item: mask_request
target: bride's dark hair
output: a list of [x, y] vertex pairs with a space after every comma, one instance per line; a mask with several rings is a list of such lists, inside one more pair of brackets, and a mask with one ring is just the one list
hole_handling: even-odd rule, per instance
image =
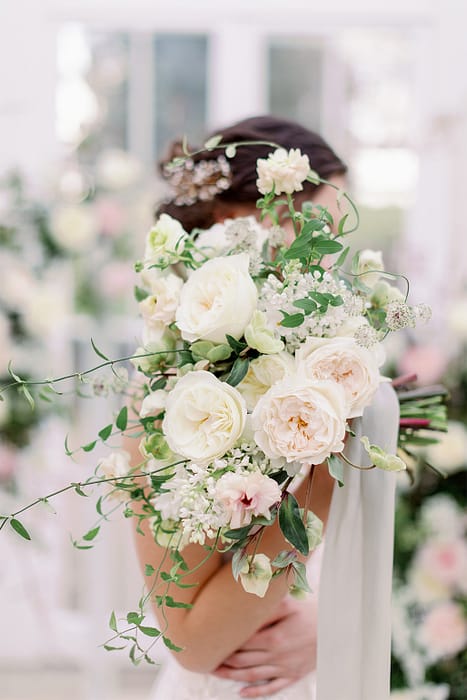
[[[223, 143], [246, 141], [270, 141], [287, 149], [298, 148], [309, 157], [311, 168], [324, 178], [346, 173], [347, 167], [320, 135], [292, 121], [271, 116], [260, 116], [245, 119], [229, 127], [214, 132], [222, 134]], [[220, 204], [254, 204], [259, 196], [256, 184], [256, 162], [258, 158], [266, 158], [272, 150], [271, 146], [253, 145], [238, 148], [234, 157], [229, 160], [231, 172], [231, 184], [227, 190], [219, 192], [212, 200], [204, 201], [198, 200], [190, 205], [178, 205], [172, 200], [163, 203], [156, 209], [156, 217], [165, 212], [180, 221], [186, 231], [190, 231], [195, 228], [208, 228], [216, 222]], [[182, 141], [174, 141], [166, 157], [160, 164], [161, 173], [172, 159], [182, 154]], [[211, 151], [205, 151], [192, 157], [195, 163], [217, 159], [223, 151], [218, 149]], [[304, 182], [304, 192], [309, 195], [317, 188], [314, 184]]]

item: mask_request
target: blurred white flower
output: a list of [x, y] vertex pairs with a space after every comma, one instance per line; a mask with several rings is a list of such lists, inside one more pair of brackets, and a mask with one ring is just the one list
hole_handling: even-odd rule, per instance
[[413, 688], [393, 691], [390, 696], [390, 700], [448, 700], [450, 690], [447, 684], [438, 685], [430, 684], [427, 684]]
[[68, 301], [61, 287], [58, 283], [42, 281], [38, 286], [34, 294], [28, 298], [23, 309], [23, 320], [27, 329], [32, 335], [45, 338], [51, 333], [57, 330], [66, 320], [70, 312]]
[[35, 293], [37, 284], [27, 267], [15, 256], [9, 253], [3, 252], [0, 255], [0, 273], [1, 277], [0, 294], [0, 300], [10, 309], [20, 311], [23, 306], [29, 297]]
[[435, 433], [439, 440], [437, 444], [427, 446], [422, 453], [429, 463], [448, 473], [453, 473], [462, 469], [467, 466], [467, 429], [464, 424], [458, 421], [448, 421], [448, 429], [447, 433]]
[[467, 296], [462, 297], [450, 304], [450, 309], [448, 313], [448, 325], [457, 337], [460, 342], [463, 343], [467, 342]]
[[462, 537], [465, 529], [465, 523], [462, 510], [453, 498], [446, 494], [441, 493], [433, 496], [425, 500], [422, 505], [420, 511], [421, 524], [426, 532], [432, 537], [438, 539], [449, 539]]
[[141, 406], [140, 415], [141, 418], [145, 418], [151, 416], [156, 416], [162, 412], [165, 408], [168, 393], [163, 390], [156, 390], [156, 391], [149, 393], [144, 399]]
[[91, 206], [82, 204], [83, 205], [76, 205], [62, 206], [57, 208], [52, 212], [51, 221], [51, 233], [58, 244], [64, 249], [72, 253], [81, 253], [89, 251], [95, 243], [98, 235], [98, 226], [94, 210]]
[[97, 283], [102, 294], [110, 301], [123, 297], [131, 301], [133, 300], [133, 288], [135, 281], [135, 274], [131, 267], [128, 263], [117, 260], [114, 260], [109, 262], [101, 268], [97, 277]]
[[116, 479], [116, 481], [110, 481], [106, 484], [110, 497], [125, 501], [129, 499], [129, 491], [118, 489], [119, 483], [124, 483], [121, 477], [126, 477], [129, 473], [131, 469], [130, 454], [124, 451], [116, 452], [116, 451], [99, 460], [97, 467], [98, 475], [106, 479]]
[[135, 185], [142, 175], [142, 166], [139, 160], [129, 153], [119, 149], [109, 149], [102, 152], [98, 158], [96, 163], [97, 181], [100, 186], [106, 189], [113, 190], [123, 190]]

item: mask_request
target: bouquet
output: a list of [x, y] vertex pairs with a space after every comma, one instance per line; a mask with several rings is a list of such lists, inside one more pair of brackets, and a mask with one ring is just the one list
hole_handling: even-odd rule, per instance
[[[110, 359], [93, 343], [94, 349], [103, 361], [99, 368], [130, 359], [139, 375], [125, 391], [131, 399], [83, 450], [89, 452], [119, 432], [138, 440], [142, 460], [135, 466], [125, 451], [114, 451], [99, 461], [93, 478], [66, 486], [85, 496], [92, 484], [106, 483], [110, 488], [96, 503], [99, 521], [75, 546], [90, 547], [108, 513], [120, 504], [126, 517], [135, 517], [138, 531], [147, 519], [156, 542], [168, 550], [172, 563], [169, 573], [145, 566], [155, 583], [139, 603], [138, 611], [128, 613], [125, 631], [120, 631], [113, 612], [109, 623], [115, 635], [129, 644], [132, 661], [151, 660], [141, 639], [149, 637], [150, 645], [160, 636], [171, 649], [176, 648], [165, 632], [145, 623], [145, 604], [153, 598], [160, 607], [187, 607], [168, 593], [183, 584], [187, 569], [182, 550], [190, 543], [198, 543], [208, 550], [232, 551], [232, 574], [247, 591], [263, 597], [273, 577], [286, 575], [292, 594], [301, 595], [308, 590], [305, 567], [300, 559], [321, 542], [323, 522], [307, 507], [301, 509], [292, 491], [295, 481], [324, 468], [343, 486], [345, 464], [357, 469], [403, 470], [406, 466], [400, 456], [387, 453], [364, 436], [361, 440], [367, 455], [366, 464], [351, 464], [343, 449], [348, 435], [353, 435], [352, 420], [362, 415], [385, 378], [380, 371], [385, 358], [381, 342], [387, 334], [429, 320], [430, 310], [425, 305], [411, 306], [396, 282], [404, 277], [385, 272], [381, 253], [369, 250], [354, 254], [349, 270], [345, 267], [350, 248], [343, 241], [358, 225], [358, 212], [347, 193], [337, 190], [338, 201], [349, 209], [335, 222], [327, 208], [306, 201], [298, 211], [293, 198], [307, 180], [317, 185], [325, 182], [311, 169], [307, 155], [273, 146], [273, 153], [257, 163], [258, 216], [230, 220], [209, 230], [187, 233], [176, 220], [163, 213], [147, 235], [144, 258], [135, 265], [140, 278], [135, 293], [144, 322], [141, 343], [131, 358]], [[229, 160], [243, 144], [223, 144], [217, 136], [204, 146], [222, 154], [200, 165], [193, 162], [189, 153], [171, 162], [169, 177], [178, 186], [179, 198], [206, 197], [229, 186]], [[289, 546], [271, 561], [261, 550], [261, 535], [276, 519]], [[17, 513], [2, 516], [0, 528], [9, 523], [20, 536], [31, 537]], [[11, 370], [12, 382], [33, 403], [33, 386]], [[41, 382], [54, 392], [59, 378]], [[416, 422], [405, 426], [405, 437], [417, 429]], [[81, 384], [94, 369], [75, 375]], [[109, 639], [106, 649], [116, 648]]]

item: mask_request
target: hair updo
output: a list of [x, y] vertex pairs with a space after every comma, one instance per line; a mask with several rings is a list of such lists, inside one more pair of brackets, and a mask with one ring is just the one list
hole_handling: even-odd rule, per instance
[[[311, 168], [324, 178], [346, 173], [347, 168], [322, 137], [295, 122], [271, 116], [259, 116], [243, 120], [229, 127], [215, 132], [222, 134], [223, 143], [246, 141], [268, 141], [276, 143], [286, 149], [298, 148], [309, 157]], [[190, 205], [178, 205], [172, 200], [163, 203], [156, 209], [156, 216], [166, 213], [180, 221], [185, 230], [189, 232], [195, 228], [207, 229], [216, 223], [219, 203], [242, 204], [255, 204], [259, 196], [256, 184], [256, 162], [258, 158], [267, 158], [272, 149], [267, 144], [238, 147], [235, 157], [229, 160], [231, 172], [231, 183], [229, 188], [218, 193], [213, 199], [206, 201], [198, 200]], [[176, 141], [172, 145], [167, 156], [159, 165], [160, 171], [175, 157], [182, 155], [181, 141]], [[223, 148], [210, 151], [204, 151], [192, 157], [195, 164], [205, 160], [214, 160], [223, 152]], [[304, 192], [310, 194], [317, 189], [316, 185], [304, 181]]]

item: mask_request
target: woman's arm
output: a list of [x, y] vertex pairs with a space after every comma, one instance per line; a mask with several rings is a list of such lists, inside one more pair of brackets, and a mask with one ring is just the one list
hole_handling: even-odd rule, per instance
[[[166, 584], [160, 581], [153, 593], [160, 595], [168, 592], [175, 600], [195, 605], [192, 609], [163, 608], [168, 624], [168, 635], [175, 644], [184, 648], [183, 652], [177, 653], [177, 660], [188, 669], [200, 672], [210, 672], [237, 649], [275, 613], [278, 605], [287, 593], [288, 585], [284, 576], [273, 579], [266, 595], [262, 599], [245, 592], [240, 584], [233, 579], [230, 562], [225, 563], [218, 552], [214, 552], [194, 573], [184, 577], [183, 583], [198, 583], [196, 587], [180, 589], [172, 583], [169, 591]], [[165, 555], [165, 550], [155, 543], [146, 521], [142, 522], [143, 535], [136, 533], [136, 544], [139, 558], [143, 569], [150, 563], [156, 571], [161, 565], [163, 571], [170, 569], [172, 562]], [[326, 521], [334, 482], [329, 476], [326, 468], [315, 469], [310, 507], [322, 520]], [[277, 524], [266, 528], [258, 550], [273, 558], [281, 549], [290, 548]], [[201, 546], [192, 544], [183, 549], [183, 558], [191, 570], [207, 557], [207, 551]], [[128, 438], [124, 448], [132, 454], [134, 465], [141, 461], [136, 441]], [[306, 478], [295, 494], [300, 503], [305, 504]], [[160, 608], [155, 605], [155, 611], [161, 625], [165, 624]], [[156, 585], [155, 578], [149, 578], [148, 586]]]

